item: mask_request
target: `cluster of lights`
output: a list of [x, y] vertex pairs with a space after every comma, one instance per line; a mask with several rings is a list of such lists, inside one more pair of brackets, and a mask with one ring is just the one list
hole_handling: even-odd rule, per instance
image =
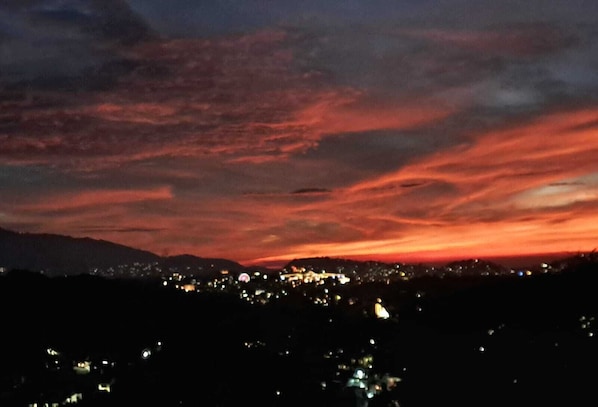
[[594, 333], [592, 330], [592, 326], [593, 328], [595, 318], [594, 316], [590, 316], [588, 317], [584, 315], [582, 315], [579, 319], [579, 321], [581, 325], [581, 329], [585, 331], [587, 336], [590, 337], [594, 337]]
[[[351, 388], [358, 389], [364, 394], [366, 398], [371, 399], [382, 392], [384, 387], [389, 389], [395, 386], [397, 382], [401, 382], [401, 378], [392, 376], [385, 375], [381, 378], [376, 375], [369, 377], [368, 370], [372, 369], [373, 359], [371, 355], [367, 355], [358, 361], [358, 365], [354, 370], [352, 376], [347, 380], [346, 387]], [[339, 365], [339, 367], [349, 368], [346, 365]], [[374, 339], [370, 339], [371, 344], [375, 343]]]

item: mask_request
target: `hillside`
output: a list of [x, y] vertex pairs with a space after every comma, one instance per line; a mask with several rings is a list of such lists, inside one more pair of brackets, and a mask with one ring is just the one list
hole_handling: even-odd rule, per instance
[[185, 255], [166, 257], [162, 257], [150, 252], [102, 240], [87, 238], [76, 238], [68, 236], [48, 234], [20, 233], [0, 228], [0, 266], [9, 269], [24, 269], [34, 271], [43, 271], [49, 275], [71, 275], [87, 273], [91, 270], [114, 268], [120, 265], [130, 265], [135, 263], [148, 264], [155, 263], [159, 264], [164, 268], [175, 267], [183, 273], [188, 270], [210, 273], [225, 269], [236, 271], [244, 270], [243, 266], [231, 260], [207, 258]]

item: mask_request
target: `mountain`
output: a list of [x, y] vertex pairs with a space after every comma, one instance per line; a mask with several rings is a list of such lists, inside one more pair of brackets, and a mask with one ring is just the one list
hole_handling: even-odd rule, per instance
[[238, 263], [231, 260], [219, 258], [204, 258], [186, 254], [184, 255], [180, 255], [163, 258], [162, 263], [163, 267], [168, 268], [176, 268], [180, 270], [184, 273], [185, 270], [195, 270], [202, 271], [205, 273], [218, 273], [222, 270], [227, 270], [233, 272], [238, 272], [245, 271], [245, 267]]
[[149, 263], [159, 261], [160, 257], [150, 252], [136, 249], [106, 241], [87, 238], [75, 238], [68, 236], [49, 234], [20, 233], [0, 228], [0, 266], [11, 269], [26, 269], [34, 271], [44, 270], [50, 273], [73, 274], [86, 273], [92, 268], [106, 268], [120, 264]]
[[586, 265], [586, 264], [594, 262], [594, 263], [598, 262], [598, 254], [595, 249], [588, 253], [579, 253], [573, 256], [568, 257], [552, 262], [548, 265], [549, 270], [557, 271], [561, 271], [570, 268], [578, 268]]
[[131, 265], [135, 263], [146, 264], [158, 264], [162, 269], [176, 268], [184, 275], [186, 271], [197, 273], [209, 274], [224, 269], [232, 271], [243, 271], [245, 267], [233, 261], [224, 259], [202, 258], [190, 255], [162, 257], [150, 252], [102, 240], [87, 238], [81, 238], [52, 234], [20, 233], [0, 228], [0, 266], [9, 269], [22, 269], [34, 271], [43, 271], [50, 275], [68, 275], [88, 273], [90, 270], [116, 268], [120, 265]]

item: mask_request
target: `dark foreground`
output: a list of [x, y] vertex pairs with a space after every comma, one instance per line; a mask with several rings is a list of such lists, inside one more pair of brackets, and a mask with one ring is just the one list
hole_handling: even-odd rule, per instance
[[[0, 304], [2, 311], [0, 342], [0, 406], [68, 405], [87, 406], [403, 406], [565, 406], [598, 405], [596, 357], [598, 346], [598, 265], [591, 261], [559, 273], [524, 278], [494, 277], [436, 279], [330, 288], [341, 299], [327, 306], [316, 305], [297, 290], [264, 305], [251, 305], [234, 295], [210, 293], [189, 293], [164, 287], [157, 281], [110, 280], [89, 276], [53, 278], [18, 270], [0, 276]], [[380, 385], [370, 399], [358, 386], [346, 386], [359, 368], [366, 375], [361, 382], [368, 386]], [[372, 314], [376, 297], [383, 297], [392, 317], [383, 321]]]

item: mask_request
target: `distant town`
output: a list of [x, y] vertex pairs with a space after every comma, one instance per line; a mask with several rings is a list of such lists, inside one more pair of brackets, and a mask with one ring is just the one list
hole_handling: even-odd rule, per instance
[[[33, 407], [141, 405], [222, 406], [252, 405], [277, 406], [434, 406], [444, 403], [451, 405], [569, 405], [586, 396], [597, 378], [590, 355], [597, 350], [596, 333], [597, 301], [594, 292], [598, 278], [598, 257], [593, 251], [527, 268], [511, 268], [481, 259], [469, 259], [438, 266], [339, 259], [323, 257], [293, 260], [279, 270], [242, 266], [232, 261], [184, 256], [165, 259], [107, 243], [52, 236], [26, 235], [2, 230], [0, 266], [0, 303], [6, 315], [0, 346], [6, 351], [0, 372], [0, 405]], [[104, 257], [95, 267], [93, 251], [119, 253], [111, 259]], [[75, 267], [60, 269], [71, 253]], [[136, 261], [120, 263], [136, 256]]]

